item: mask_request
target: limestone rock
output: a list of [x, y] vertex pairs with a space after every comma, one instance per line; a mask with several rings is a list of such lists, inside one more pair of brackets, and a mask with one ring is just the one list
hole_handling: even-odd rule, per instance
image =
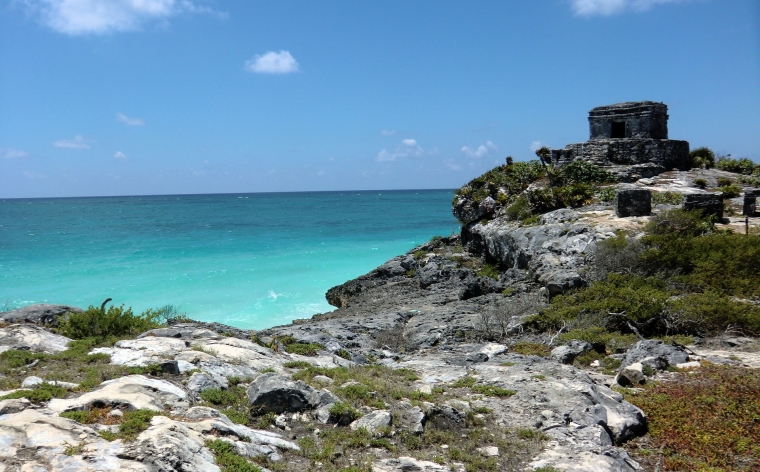
[[34, 304], [6, 312], [0, 314], [0, 322], [9, 323], [29, 323], [54, 326], [57, 326], [59, 317], [69, 312], [76, 313], [80, 313], [84, 311], [80, 308], [66, 305], [44, 304]]
[[375, 433], [380, 428], [389, 426], [391, 423], [391, 413], [387, 410], [376, 410], [356, 420], [349, 425], [352, 430], [355, 430], [363, 428], [371, 433]]
[[637, 362], [621, 368], [616, 377], [615, 382], [623, 386], [637, 386], [646, 382], [646, 377], [643, 372], [643, 364]]
[[463, 427], [465, 424], [465, 417], [464, 413], [447, 405], [442, 406], [434, 406], [428, 411], [426, 416], [427, 418], [426, 423], [434, 425], [437, 429], [457, 429]]
[[179, 406], [187, 406], [187, 395], [184, 390], [173, 384], [164, 380], [150, 378], [140, 375], [131, 375], [103, 382], [96, 390], [84, 394], [76, 398], [68, 399], [52, 399], [47, 406], [52, 411], [59, 412], [75, 410], [87, 410], [93, 405], [110, 405], [127, 406], [131, 409], [147, 409], [155, 411], [164, 411], [164, 405]]
[[33, 388], [43, 384], [44, 383], [48, 383], [52, 385], [59, 386], [65, 388], [74, 388], [78, 386], [78, 384], [74, 383], [59, 381], [48, 381], [36, 376], [29, 376], [22, 381], [21, 388]]
[[555, 348], [551, 351], [550, 358], [564, 364], [572, 364], [575, 358], [582, 353], [592, 350], [593, 346], [589, 343], [576, 340], [573, 340], [566, 344], [566, 345]]
[[258, 377], [253, 381], [248, 389], [248, 403], [251, 407], [259, 409], [263, 412], [272, 412], [277, 413], [302, 411], [306, 409], [312, 409], [318, 406], [320, 402], [320, 393], [302, 381], [294, 381], [289, 377], [272, 373], [268, 373]]
[[625, 357], [622, 362], [621, 366], [625, 367], [637, 362], [641, 363], [660, 370], [667, 368], [668, 365], [675, 365], [689, 361], [689, 356], [682, 347], [657, 340], [641, 340], [633, 347], [628, 350]]
[[441, 465], [433, 462], [417, 460], [410, 457], [401, 457], [397, 458], [385, 459], [373, 463], [372, 468], [373, 472], [449, 472], [449, 467]]
[[13, 349], [22, 350], [29, 350], [35, 352], [57, 353], [67, 349], [67, 345], [72, 339], [52, 333], [39, 326], [18, 324], [8, 326], [4, 328], [0, 328], [0, 352]]
[[424, 430], [424, 426], [426, 417], [420, 407], [411, 405], [411, 403], [403, 401], [395, 405], [393, 409], [393, 415], [396, 426], [420, 435]]
[[23, 398], [21, 399], [9, 399], [0, 401], [0, 415], [4, 415], [8, 414], [17, 413], [24, 410], [32, 405], [28, 399]]
[[187, 388], [190, 393], [197, 397], [202, 391], [210, 389], [228, 389], [228, 382], [226, 378], [217, 376], [211, 376], [211, 374], [195, 372], [187, 382]]

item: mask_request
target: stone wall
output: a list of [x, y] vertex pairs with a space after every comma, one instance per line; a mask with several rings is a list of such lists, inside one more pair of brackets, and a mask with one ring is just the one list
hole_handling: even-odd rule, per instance
[[613, 138], [613, 123], [619, 123], [624, 124], [624, 136], [617, 136], [617, 138], [662, 139], [668, 139], [667, 116], [667, 104], [649, 101], [627, 102], [593, 108], [589, 113], [590, 140], [603, 140]]
[[575, 160], [584, 160], [603, 167], [627, 165], [653, 164], [663, 168], [660, 172], [673, 169], [684, 170], [690, 170], [689, 145], [688, 141], [660, 139], [599, 139], [581, 143], [570, 144], [563, 149], [552, 149], [552, 161], [559, 166], [565, 165]]

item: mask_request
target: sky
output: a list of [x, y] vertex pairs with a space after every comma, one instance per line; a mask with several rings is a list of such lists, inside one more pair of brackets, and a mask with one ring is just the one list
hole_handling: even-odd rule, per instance
[[588, 139], [587, 113], [592, 107], [625, 101], [652, 100], [668, 104], [670, 138], [689, 140], [691, 147], [707, 146], [719, 153], [760, 161], [760, 3], [756, 0], [659, 0], [405, 1], [101, 0], [2, 0], [0, 7], [0, 198], [396, 189], [455, 188], [505, 160], [506, 155], [526, 161], [540, 145], [556, 148]]

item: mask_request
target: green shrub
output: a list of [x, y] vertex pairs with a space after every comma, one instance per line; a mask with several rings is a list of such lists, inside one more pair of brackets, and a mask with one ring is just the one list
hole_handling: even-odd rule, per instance
[[207, 389], [200, 392], [201, 399], [209, 403], [216, 405], [230, 405], [235, 404], [239, 396], [234, 389], [218, 389]]
[[499, 276], [499, 272], [497, 266], [486, 264], [479, 270], [475, 273], [479, 276], [491, 278], [498, 281]]
[[261, 468], [253, 464], [241, 456], [237, 454], [235, 445], [220, 439], [208, 441], [204, 445], [213, 452], [215, 456], [217, 465], [219, 465], [222, 472], [261, 472]]
[[740, 195], [742, 188], [735, 184], [730, 184], [732, 185], [722, 186], [718, 189], [723, 193], [723, 198], [734, 198]]
[[419, 251], [415, 251], [413, 254], [414, 259], [419, 260], [423, 258], [427, 253], [425, 250], [417, 250]]
[[573, 329], [569, 331], [561, 333], [556, 339], [560, 342], [568, 342], [572, 340], [578, 340], [590, 343], [596, 351], [614, 353], [623, 351], [638, 341], [638, 337], [633, 334], [623, 334], [617, 331], [613, 332], [608, 330], [602, 326], [591, 326], [585, 328]]
[[291, 361], [283, 364], [284, 367], [288, 368], [299, 369], [303, 369], [308, 368], [312, 366], [313, 365], [308, 362], [302, 361]]
[[753, 174], [756, 166], [754, 162], [748, 158], [736, 159], [731, 158], [728, 156], [720, 156], [714, 166], [719, 169], [730, 172], [748, 175]]
[[680, 205], [683, 198], [681, 194], [676, 192], [653, 192], [651, 202], [653, 204], [661, 204]]
[[559, 179], [564, 186], [574, 184], [595, 184], [612, 183], [618, 181], [615, 175], [589, 162], [580, 161], [574, 161], [560, 168], [558, 174]]
[[324, 345], [317, 343], [294, 343], [285, 345], [286, 351], [290, 353], [297, 354], [305, 356], [316, 356], [317, 352], [324, 349]]
[[711, 168], [715, 166], [715, 156], [714, 152], [710, 149], [706, 147], [700, 147], [695, 149], [690, 152], [691, 164], [691, 168], [700, 168], [707, 169]]
[[595, 195], [598, 200], [602, 202], [610, 202], [614, 201], [617, 191], [617, 187], [613, 186], [605, 186], [607, 187], [602, 187], [597, 190]]
[[46, 402], [54, 398], [62, 398], [66, 396], [67, 390], [62, 387], [47, 383], [44, 383], [30, 390], [18, 390], [2, 397], [0, 399], [14, 399], [25, 398], [34, 403]]
[[520, 354], [525, 355], [534, 355], [542, 357], [548, 357], [551, 351], [551, 347], [541, 344], [537, 343], [525, 342], [518, 342], [510, 347], [510, 351]]
[[516, 391], [502, 388], [490, 385], [475, 384], [470, 388], [473, 392], [488, 396], [501, 397], [508, 397], [516, 394]]
[[344, 349], [340, 349], [334, 353], [336, 354], [336, 355], [344, 359], [350, 360], [351, 358], [351, 354], [348, 350]]
[[344, 425], [349, 424], [362, 416], [360, 412], [346, 403], [341, 402], [337, 402], [329, 409], [330, 419], [331, 422]]
[[37, 360], [45, 357], [47, 355], [24, 350], [8, 350], [0, 353], [0, 361], [5, 366], [11, 368], [23, 367]]
[[694, 180], [694, 184], [698, 187], [702, 189], [705, 189], [707, 186], [707, 182], [705, 179], [699, 178]]
[[519, 195], [513, 202], [510, 206], [505, 209], [505, 214], [508, 219], [515, 221], [520, 221], [524, 220], [532, 215], [530, 204], [528, 200], [524, 195]]
[[112, 305], [106, 310], [105, 303], [99, 308], [92, 306], [82, 313], [69, 313], [61, 321], [57, 330], [59, 334], [75, 339], [93, 338], [100, 341], [110, 337], [121, 337], [139, 334], [145, 331], [159, 327], [159, 312], [150, 309], [139, 315], [134, 315], [131, 308], [124, 309], [123, 305], [117, 307]]
[[751, 303], [739, 302], [721, 293], [714, 292], [688, 294], [668, 302], [668, 309], [673, 319], [679, 324], [675, 327], [677, 332], [704, 335], [709, 335], [717, 333], [730, 326], [748, 330], [755, 333], [760, 333], [760, 307]]
[[133, 441], [139, 434], [150, 426], [150, 422], [153, 417], [159, 415], [163, 415], [163, 413], [145, 409], [137, 410], [125, 412], [120, 423], [118, 436], [122, 438], [126, 441]]
[[719, 187], [728, 186], [732, 184], [733, 182], [731, 179], [723, 177], [718, 177], [717, 180], [717, 184]]

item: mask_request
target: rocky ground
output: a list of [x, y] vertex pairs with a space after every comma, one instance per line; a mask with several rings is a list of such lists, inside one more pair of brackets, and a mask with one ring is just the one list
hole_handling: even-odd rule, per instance
[[[611, 355], [609, 363], [573, 364], [593, 346], [576, 341], [560, 345], [553, 333], [535, 334], [525, 329], [524, 321], [553, 295], [585, 284], [591, 279], [595, 244], [622, 230], [634, 235], [650, 217], [616, 218], [611, 207], [599, 204], [575, 210], [564, 209], [544, 214], [536, 226], [522, 226], [498, 217], [465, 226], [460, 237], [439, 238], [393, 259], [365, 275], [328, 291], [326, 299], [338, 309], [287, 325], [256, 332], [184, 320], [74, 356], [67, 338], [51, 332], [61, 315], [76, 308], [42, 304], [0, 314], [1, 391], [0, 412], [0, 471], [103, 471], [107, 470], [182, 471], [253, 470], [246, 457], [265, 470], [365, 470], [384, 471], [505, 470], [623, 471], [644, 470], [623, 446], [629, 440], [647, 433], [647, 416], [618, 392], [621, 386], [637, 387], [643, 379], [666, 379], [680, 369], [698, 369], [703, 361], [760, 368], [757, 340], [728, 335], [687, 346], [644, 339], [625, 352]], [[655, 191], [692, 191], [693, 174], [673, 172], [637, 183]], [[494, 273], [490, 264], [497, 264], [504, 270]], [[663, 203], [655, 211], [674, 207]]]

